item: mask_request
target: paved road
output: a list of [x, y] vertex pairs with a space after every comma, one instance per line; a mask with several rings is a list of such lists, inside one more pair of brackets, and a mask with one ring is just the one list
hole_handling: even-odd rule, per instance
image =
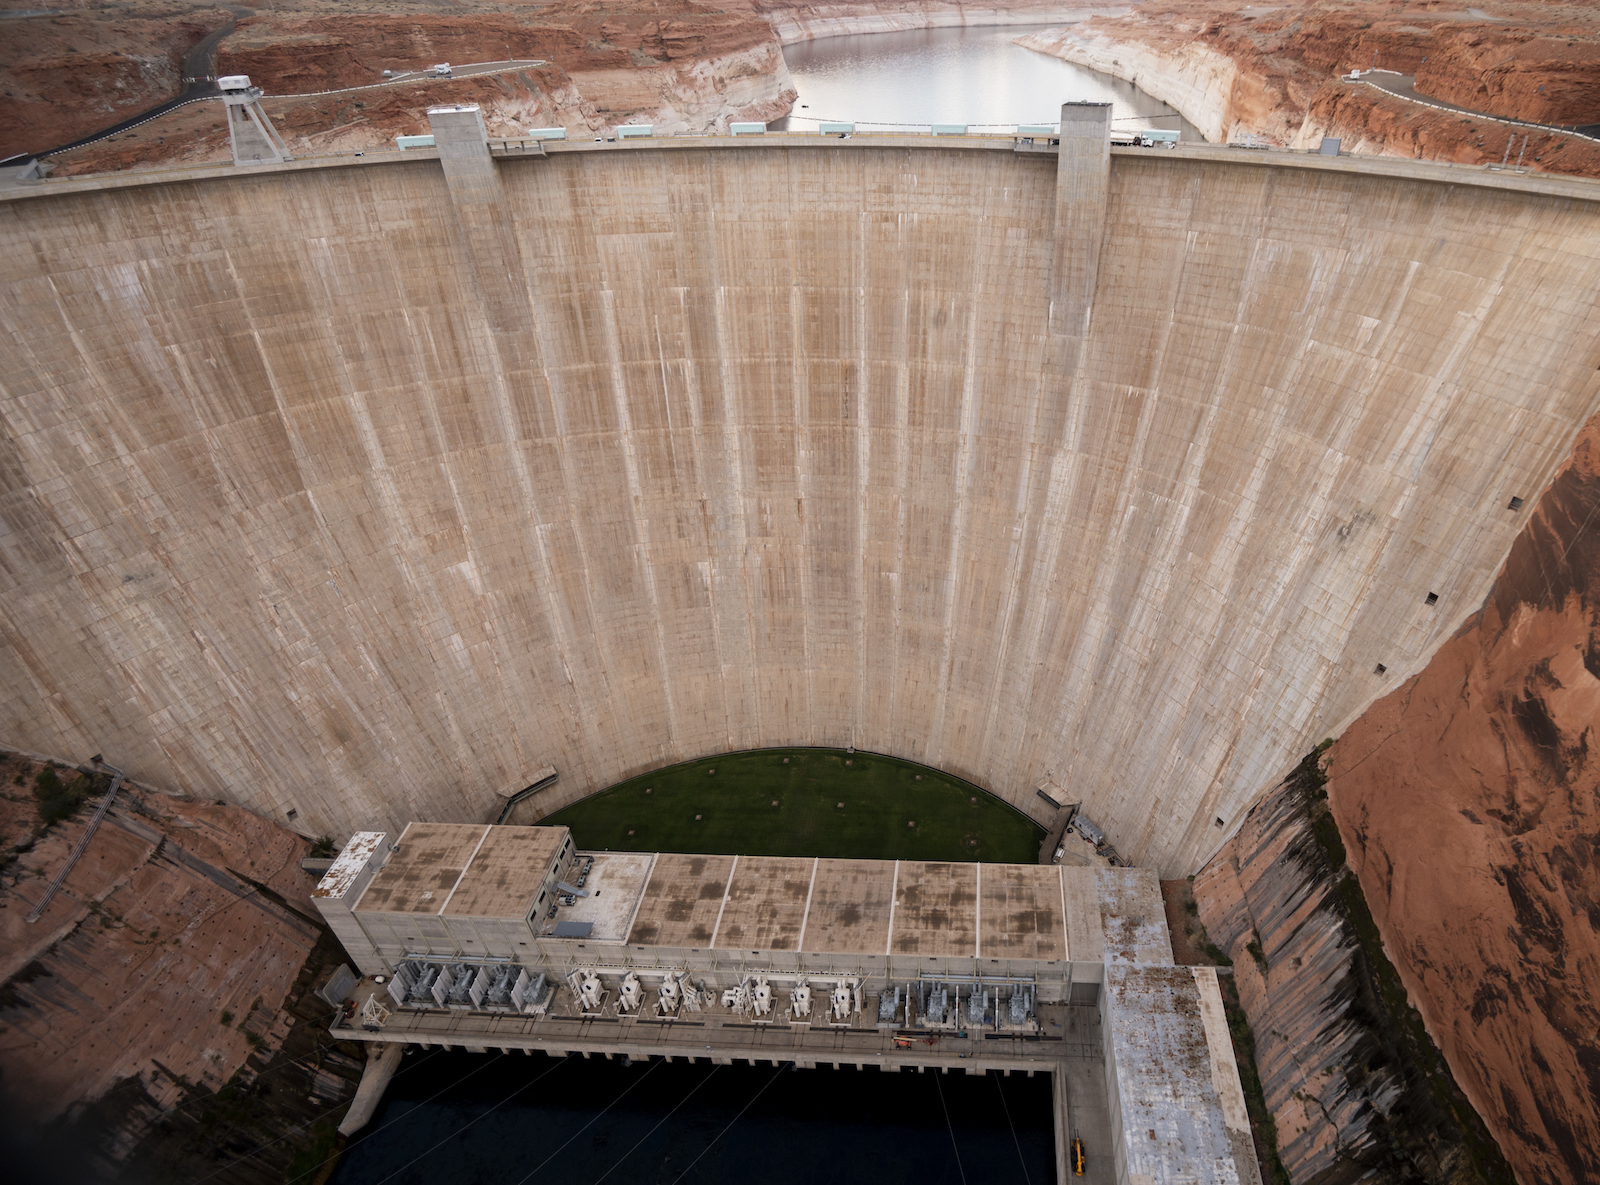
[[1363, 75], [1360, 81], [1398, 97], [1444, 110], [1529, 128], [1580, 135], [1592, 139], [1600, 139], [1600, 125], [1553, 125], [1499, 116], [1463, 107], [1420, 94], [1415, 89], [1415, 76], [1384, 72], [1374, 72]]
[[12, 158], [3, 163], [22, 163], [29, 157], [42, 158], [90, 144], [121, 133], [188, 103], [216, 97], [220, 94], [215, 81], [215, 56], [220, 41], [235, 29], [235, 17], [253, 15], [254, 9], [230, 6], [231, 15], [225, 25], [209, 33], [186, 54], [182, 62], [183, 86], [176, 97], [71, 143]]
[[[188, 103], [215, 98], [220, 95], [215, 80], [214, 56], [218, 43], [234, 29], [231, 19], [228, 25], [210, 34], [191, 50], [184, 60], [184, 88], [177, 97], [72, 143], [29, 154], [23, 154], [0, 161], [0, 165], [16, 165], [91, 144], [144, 124]], [[424, 81], [447, 81], [452, 79], [439, 79], [428, 69], [394, 76], [376, 83], [325, 91], [270, 96], [279, 99], [301, 98], [358, 91]], [[543, 58], [480, 63], [454, 67], [453, 79], [548, 65]], [[251, 15], [253, 10], [242, 8], [232, 8], [236, 15]]]

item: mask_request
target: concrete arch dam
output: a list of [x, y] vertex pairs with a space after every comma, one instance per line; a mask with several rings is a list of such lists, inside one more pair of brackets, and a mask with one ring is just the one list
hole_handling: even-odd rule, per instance
[[1530, 506], [1597, 405], [1600, 186], [1572, 180], [1505, 177], [1420, 164], [1192, 149], [1108, 151], [1090, 123], [1064, 127], [1060, 152], [1014, 150], [1011, 140], [782, 137], [556, 145], [541, 159], [511, 157], [462, 112], [435, 121], [439, 152], [44, 183], [1, 199], [5, 330], [0, 735], [11, 745], [81, 759], [102, 751], [138, 780], [241, 802], [314, 832], [492, 817], [497, 799], [548, 763], [562, 771], [545, 810], [654, 766], [730, 749], [817, 743], [879, 750], [957, 772], [1043, 818], [1042, 780], [1085, 809], [1129, 857], [1171, 876], [1191, 871], [1297, 757], [1419, 666], [1479, 603]]

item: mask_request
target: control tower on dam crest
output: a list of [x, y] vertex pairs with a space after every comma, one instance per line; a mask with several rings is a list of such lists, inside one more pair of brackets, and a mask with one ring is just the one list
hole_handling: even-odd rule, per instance
[[479, 824], [554, 767], [561, 776], [515, 807], [525, 822], [643, 770], [730, 750], [813, 744], [880, 751], [960, 774], [1042, 821], [1054, 809], [1034, 788], [1081, 807], [1131, 862], [1170, 877], [1194, 871], [1293, 762], [1418, 668], [1479, 604], [1531, 505], [1597, 405], [1600, 186], [1413, 162], [1182, 146], [1169, 152], [1110, 147], [1104, 110], [1068, 104], [1055, 136], [622, 138], [614, 142], [489, 142], [473, 108], [436, 111], [433, 149], [32, 183], [2, 193], [5, 451], [0, 720], [9, 743], [44, 753], [112, 755], [132, 778], [193, 795], [236, 800], [315, 834], [400, 829], [412, 816]]

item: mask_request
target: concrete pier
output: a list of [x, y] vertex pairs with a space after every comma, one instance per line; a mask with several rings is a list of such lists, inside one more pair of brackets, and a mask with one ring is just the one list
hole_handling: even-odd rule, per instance
[[367, 1040], [368, 1059], [356, 1092], [338, 1130], [340, 1134], [348, 1136], [363, 1128], [370, 1121], [402, 1059], [404, 1047], [395, 1043]]

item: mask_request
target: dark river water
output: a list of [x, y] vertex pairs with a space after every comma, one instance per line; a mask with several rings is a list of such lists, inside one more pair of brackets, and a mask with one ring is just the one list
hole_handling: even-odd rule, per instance
[[1183, 141], [1203, 141], [1201, 134], [1170, 107], [1122, 81], [1014, 44], [1014, 38], [1046, 26], [1004, 26], [921, 30], [829, 38], [790, 46], [783, 52], [800, 96], [790, 117], [768, 125], [774, 130], [815, 130], [818, 121], [855, 122], [862, 131], [917, 130], [934, 123], [965, 124], [974, 130], [1010, 131], [1018, 124], [1054, 124], [1059, 120], [1060, 104], [1072, 100], [1112, 102], [1114, 129], [1180, 128]]
[[373, 1121], [349, 1143], [329, 1185], [599, 1185], [601, 1181], [639, 1185], [734, 1183], [745, 1185], [1048, 1185], [1056, 1179], [1050, 1079], [840, 1070], [618, 1062], [599, 1059], [415, 1051], [407, 1055]]

